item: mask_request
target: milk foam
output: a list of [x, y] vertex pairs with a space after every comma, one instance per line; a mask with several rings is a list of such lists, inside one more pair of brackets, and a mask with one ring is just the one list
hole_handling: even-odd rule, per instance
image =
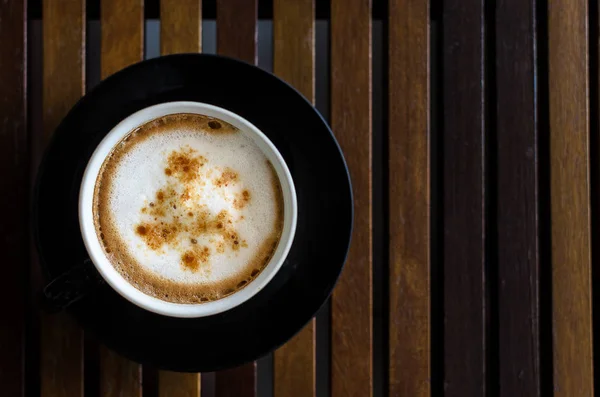
[[[116, 268], [129, 268], [132, 273], [147, 272], [176, 284], [212, 287], [225, 280], [234, 279], [253, 270], [248, 267], [257, 266], [255, 259], [264, 248], [264, 244], [276, 234], [278, 238], [281, 207], [278, 182], [274, 187], [274, 170], [261, 149], [243, 132], [216, 134], [203, 127], [189, 123], [179, 123], [175, 121], [158, 132], [148, 134], [133, 144], [121, 143], [128, 146], [124, 154], [108, 160], [104, 173], [110, 172], [110, 176], [97, 185], [97, 190], [108, 192], [104, 213], [100, 209], [97, 216], [101, 219], [110, 217], [113, 233], [103, 233], [108, 253], [111, 257], [111, 246], [128, 250], [126, 257], [114, 257], [113, 261], [134, 260], [136, 264], [113, 263]], [[198, 172], [189, 176], [183, 172], [194, 172]], [[136, 274], [129, 275], [136, 281]]]

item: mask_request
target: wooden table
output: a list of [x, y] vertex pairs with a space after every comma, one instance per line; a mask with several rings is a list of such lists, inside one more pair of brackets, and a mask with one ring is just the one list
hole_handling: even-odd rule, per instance
[[[317, 382], [324, 386], [325, 396], [546, 396], [591, 397], [600, 350], [591, 348], [593, 331], [600, 332], [599, 313], [592, 312], [592, 300], [600, 296], [592, 291], [593, 260], [599, 260], [600, 211], [590, 203], [600, 200], [599, 23], [597, 3], [584, 0], [386, 0], [329, 0], [260, 0], [182, 0], [145, 1], [126, 0], [30, 0], [29, 14], [26, 0], [0, 0], [0, 179], [2, 183], [0, 237], [2, 319], [0, 323], [0, 396], [80, 397], [84, 396], [121, 396], [200, 397], [201, 375], [158, 371], [130, 362], [91, 340], [68, 316], [43, 314], [35, 297], [43, 283], [29, 234], [29, 201], [32, 177], [42, 148], [63, 116], [86, 90], [86, 21], [99, 12], [101, 28], [101, 73], [103, 78], [144, 57], [144, 19], [161, 17], [160, 53], [201, 52], [201, 17], [217, 20], [217, 53], [257, 62], [257, 16], [273, 20], [273, 71], [299, 89], [308, 99], [315, 100], [315, 17], [326, 19], [330, 30], [329, 57], [329, 78], [331, 126], [348, 160], [355, 200], [354, 234], [347, 265], [331, 299], [325, 360], [316, 360], [316, 335], [320, 332], [315, 320], [273, 355], [273, 396], [278, 397], [316, 397]], [[214, 374], [215, 396], [256, 396], [256, 363]], [[28, 61], [28, 24], [41, 9], [43, 28], [42, 109], [31, 104], [35, 65]], [[372, 53], [372, 20], [383, 20], [384, 51], [383, 108], [373, 110]], [[380, 136], [373, 133], [373, 111], [382, 113], [384, 129]]]

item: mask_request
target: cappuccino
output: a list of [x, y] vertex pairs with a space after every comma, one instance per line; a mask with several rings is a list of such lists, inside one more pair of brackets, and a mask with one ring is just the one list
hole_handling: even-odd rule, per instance
[[276, 172], [262, 151], [251, 138], [235, 127], [221, 120], [201, 115], [184, 113], [164, 116], [149, 122], [132, 131], [116, 146], [105, 160], [96, 179], [93, 204], [94, 225], [107, 257], [115, 269], [136, 288], [147, 294], [166, 301], [178, 303], [196, 303], [217, 300], [233, 293], [250, 283], [268, 264], [279, 242], [283, 226], [283, 202], [281, 185]]

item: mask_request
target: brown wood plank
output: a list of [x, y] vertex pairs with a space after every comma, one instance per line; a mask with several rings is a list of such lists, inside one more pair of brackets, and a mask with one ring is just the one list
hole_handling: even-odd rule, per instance
[[587, 24], [588, 2], [584, 0], [557, 0], [548, 6], [549, 62], [551, 211], [553, 336], [554, 379], [554, 396], [593, 396], [591, 282], [589, 135], [589, 106], [588, 33]]
[[258, 0], [217, 0], [217, 52], [222, 55], [238, 58], [252, 64], [256, 64], [257, 60], [257, 10]]
[[[58, 2], [50, 0], [44, 0], [43, 5], [43, 129], [42, 146], [47, 142], [61, 120], [85, 91], [85, 62], [84, 58], [86, 26], [85, 19], [85, 0], [71, 0]], [[65, 313], [53, 314], [42, 313], [40, 319], [41, 333], [40, 352], [41, 378], [40, 390], [43, 397], [75, 397], [83, 395], [83, 333], [75, 321]], [[40, 274], [37, 268], [32, 270], [32, 274]]]
[[314, 17], [315, 9], [314, 0], [299, 0], [295, 1], [275, 0], [274, 5], [273, 33], [274, 37], [274, 72], [297, 89], [309, 100], [314, 103], [315, 97], [315, 21]]
[[390, 258], [389, 297], [389, 396], [427, 396], [431, 395], [430, 378], [430, 230], [429, 153], [429, 2], [421, 0], [391, 0], [389, 4], [389, 169], [389, 252]]
[[257, 397], [256, 380], [256, 361], [242, 366], [227, 370], [221, 371], [215, 373], [215, 397]]
[[101, 70], [102, 78], [105, 78], [127, 66], [140, 61], [143, 59], [144, 44], [144, 13], [143, 15], [144, 4], [143, 0], [101, 0]]
[[[161, 29], [161, 55], [181, 53], [196, 53], [201, 52], [202, 4], [201, 0], [161, 0], [160, 7]], [[201, 389], [200, 374], [165, 371], [158, 371], [158, 397], [200, 397]]]
[[[143, 59], [144, 24], [143, 13], [143, 0], [102, 0], [101, 5], [101, 76], [105, 78], [127, 66]], [[108, 397], [125, 395], [130, 396], [141, 396], [142, 389], [141, 384], [141, 366], [112, 352], [104, 346], [100, 346], [100, 387], [101, 395]]]
[[11, 194], [2, 194], [0, 198], [0, 207], [4, 210], [0, 223], [0, 248], [3, 278], [4, 282], [0, 292], [0, 301], [5, 302], [2, 321], [10, 326], [0, 326], [0, 382], [2, 393], [8, 396], [24, 396], [24, 380], [25, 306], [27, 268], [29, 264], [29, 168], [30, 154], [27, 131], [27, 0], [18, 0], [0, 3], [0, 36], [2, 40], [0, 47], [0, 102], [0, 176], [3, 191]]
[[100, 372], [100, 395], [104, 397], [141, 396], [141, 366], [122, 357], [116, 353], [103, 346], [100, 349], [100, 361], [101, 365]]
[[[253, 64], [257, 63], [257, 0], [217, 0], [217, 52], [222, 55], [238, 58]], [[216, 397], [256, 397], [256, 361], [236, 368], [215, 372]]]
[[[274, 72], [296, 88], [308, 99], [314, 103], [315, 97], [315, 23], [314, 19], [315, 7], [314, 0], [301, 0], [295, 1], [275, 0], [273, 5], [274, 61]], [[308, 397], [316, 395], [315, 334], [316, 319], [312, 319], [297, 335], [274, 353], [274, 397]]]
[[371, 147], [372, 143], [371, 64], [371, 2], [367, 0], [331, 0], [331, 118], [333, 131], [344, 153], [352, 180], [354, 199], [354, 224], [352, 240], [346, 265], [332, 296], [331, 349], [332, 354], [331, 371], [331, 389], [333, 397], [350, 396], [365, 397], [373, 395], [372, 342], [372, 175]]
[[161, 33], [160, 43], [161, 47], [161, 54], [165, 55], [179, 53], [196, 53], [201, 51], [202, 9], [202, 4], [201, 0], [161, 0], [160, 7]]
[[539, 317], [538, 225], [537, 181], [537, 131], [535, 43], [536, 39], [535, 0], [506, 0], [498, 3], [496, 10], [496, 74], [497, 104], [496, 108], [497, 140], [489, 143], [497, 146], [497, 223], [498, 277], [499, 281], [498, 290], [499, 382], [501, 386], [499, 395], [507, 397], [531, 397], [540, 396]]
[[443, 6], [443, 118], [443, 203], [444, 323], [444, 389], [446, 397], [486, 396], [486, 309], [485, 268], [484, 153], [485, 136], [484, 75], [484, 0], [446, 0]]
[[159, 397], [199, 397], [201, 394], [201, 382], [199, 374], [189, 373], [182, 373], [167, 371], [159, 371], [158, 386], [158, 393]]

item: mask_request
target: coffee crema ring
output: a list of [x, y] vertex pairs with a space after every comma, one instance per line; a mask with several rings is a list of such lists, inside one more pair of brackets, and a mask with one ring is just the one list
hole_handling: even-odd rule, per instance
[[224, 121], [197, 114], [175, 114], [153, 120], [134, 130], [116, 146], [104, 162], [96, 183], [94, 202], [94, 215], [97, 233], [102, 241], [108, 258], [123, 277], [143, 292], [164, 300], [180, 303], [195, 303], [216, 300], [231, 294], [247, 285], [267, 266], [277, 247], [283, 226], [283, 201], [280, 183], [274, 168], [251, 139]]

